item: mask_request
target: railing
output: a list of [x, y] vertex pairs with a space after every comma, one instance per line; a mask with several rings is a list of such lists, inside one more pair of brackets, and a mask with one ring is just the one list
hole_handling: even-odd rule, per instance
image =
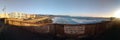
[[[30, 31], [40, 33], [46, 34], [45, 33], [49, 34], [53, 34], [59, 37], [83, 37], [87, 36], [96, 35], [101, 33], [105, 31], [107, 28], [106, 26], [110, 23], [108, 22], [104, 22], [93, 24], [58, 24], [44, 23], [39, 23], [29, 22], [25, 22], [16, 20], [12, 20], [6, 19], [6, 23], [10, 25], [13, 25], [22, 27]], [[26, 28], [26, 26], [27, 26], [27, 27]]]

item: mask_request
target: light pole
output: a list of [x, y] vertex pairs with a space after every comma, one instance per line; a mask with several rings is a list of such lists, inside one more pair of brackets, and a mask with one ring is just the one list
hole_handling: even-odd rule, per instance
[[4, 6], [2, 10], [4, 14], [5, 12], [6, 14], [6, 6]]

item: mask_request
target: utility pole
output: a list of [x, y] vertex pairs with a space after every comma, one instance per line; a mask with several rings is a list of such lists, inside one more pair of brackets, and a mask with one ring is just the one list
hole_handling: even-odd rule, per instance
[[[3, 16], [6, 18], [6, 14], [7, 16], [6, 11], [6, 6], [4, 6], [2, 10], [5, 15]], [[7, 21], [5, 18], [4, 21], [5, 25], [7, 22]]]

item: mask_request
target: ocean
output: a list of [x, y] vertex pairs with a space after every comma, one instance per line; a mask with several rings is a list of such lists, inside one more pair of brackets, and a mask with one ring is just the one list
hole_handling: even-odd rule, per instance
[[110, 19], [108, 18], [91, 18], [93, 17], [89, 18], [85, 17], [87, 18], [83, 17], [78, 17], [80, 18], [76, 17], [77, 18], [73, 17], [55, 17], [51, 20], [53, 20], [53, 23], [62, 24], [87, 24], [98, 23], [104, 21], [110, 21]]

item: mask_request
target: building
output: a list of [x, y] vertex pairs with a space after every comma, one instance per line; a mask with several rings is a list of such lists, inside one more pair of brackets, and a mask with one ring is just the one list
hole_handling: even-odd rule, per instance
[[13, 12], [9, 14], [9, 17], [12, 18], [17, 18], [22, 19], [27, 18], [26, 14], [18, 12]]
[[26, 14], [26, 17], [29, 18], [35, 18], [36, 16], [36, 14]]
[[29, 14], [18, 12], [13, 12], [11, 13], [4, 13], [0, 14], [0, 18], [15, 18], [22, 19], [35, 18], [36, 16], [36, 14]]
[[9, 16], [11, 18], [16, 18], [23, 19], [34, 18], [36, 17], [36, 14], [29, 14], [17, 12], [12, 12], [14, 13], [10, 13]]
[[7, 13], [1, 13], [0, 16], [0, 18], [9, 18], [9, 14]]

